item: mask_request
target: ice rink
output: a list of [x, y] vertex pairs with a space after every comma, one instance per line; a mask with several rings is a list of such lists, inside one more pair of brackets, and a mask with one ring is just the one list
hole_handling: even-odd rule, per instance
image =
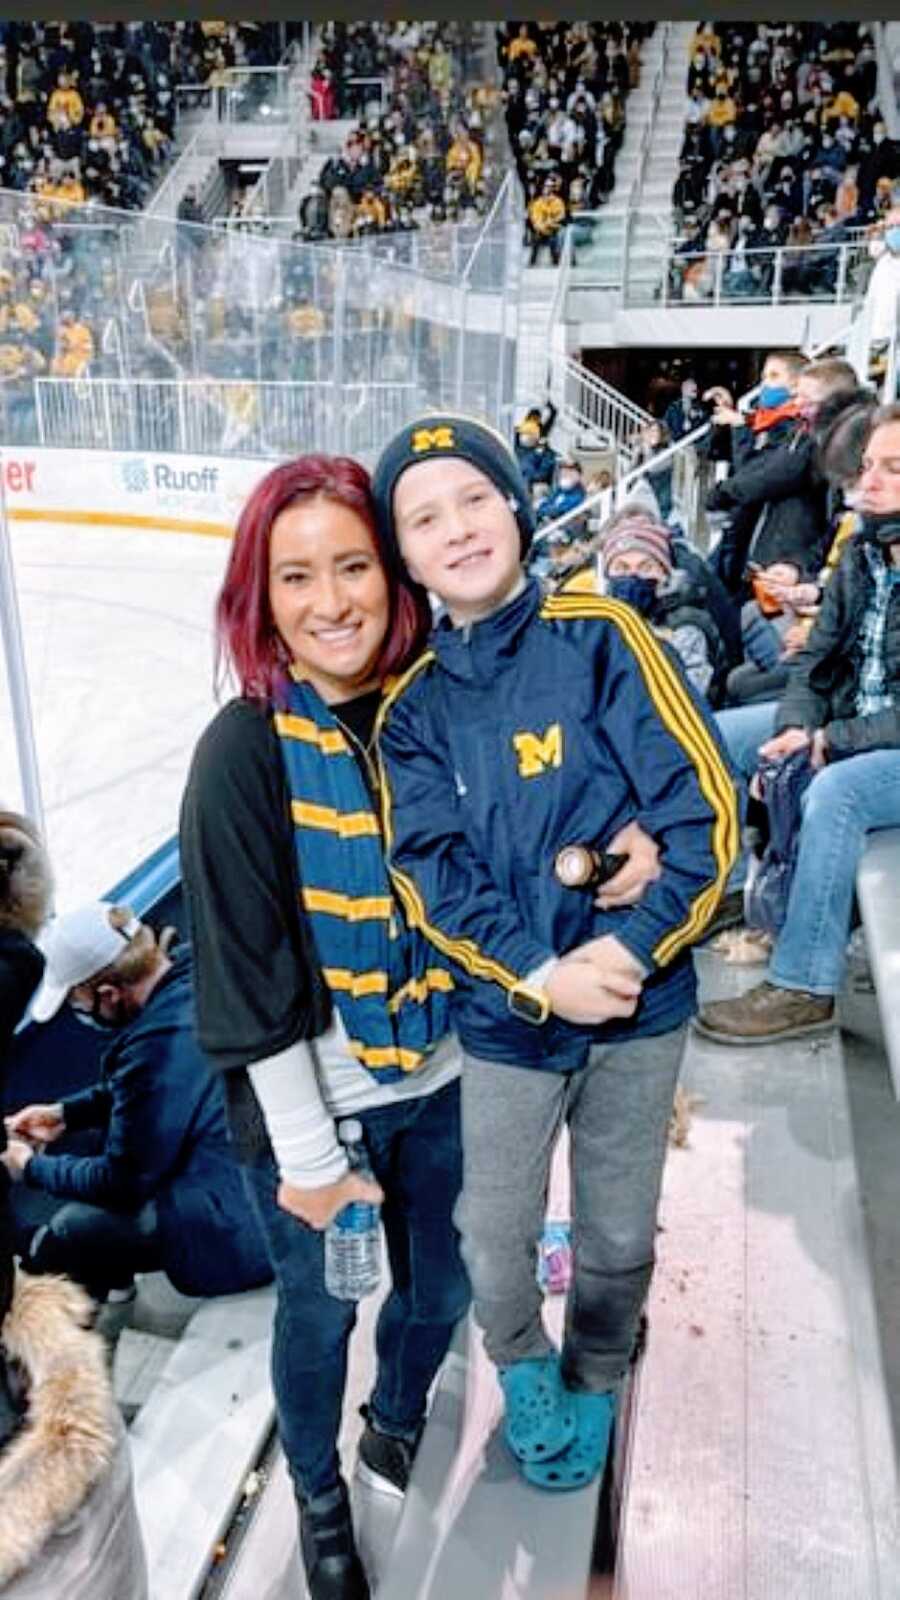
[[[194, 744], [216, 708], [213, 686], [213, 604], [231, 546], [226, 539], [179, 533], [11, 521], [10, 531], [41, 779], [47, 838], [57, 880], [57, 910], [102, 893], [176, 830], [180, 798]], [[21, 808], [22, 801], [7, 679], [3, 671], [0, 712], [0, 804]]]

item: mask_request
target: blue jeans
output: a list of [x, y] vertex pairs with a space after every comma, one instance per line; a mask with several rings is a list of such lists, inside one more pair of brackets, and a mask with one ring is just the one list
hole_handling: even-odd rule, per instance
[[[759, 747], [774, 735], [777, 702], [772, 701], [731, 708], [715, 713], [715, 718], [728, 754], [737, 774], [741, 815], [745, 817], [749, 782], [758, 767]], [[734, 893], [742, 889], [747, 875], [748, 856], [745, 849], [739, 856], [728, 879], [727, 892]]]
[[[381, 1430], [414, 1441], [424, 1416], [428, 1391], [448, 1348], [455, 1325], [468, 1308], [470, 1289], [451, 1215], [462, 1180], [459, 1080], [434, 1093], [359, 1113], [371, 1166], [386, 1196], [381, 1210], [393, 1282], [378, 1317], [376, 1336], [376, 1380], [369, 1403], [373, 1420]], [[305, 1498], [329, 1492], [341, 1478], [337, 1449], [346, 1377], [348, 1340], [356, 1319], [356, 1304], [333, 1298], [324, 1287], [324, 1235], [292, 1217], [277, 1205], [278, 1173], [270, 1154], [243, 1169], [250, 1197], [267, 1241], [277, 1288], [272, 1357], [272, 1374], [281, 1440], [297, 1493]]]
[[900, 750], [890, 749], [856, 755], [826, 766], [815, 777], [803, 796], [799, 853], [789, 899], [787, 917], [770, 961], [769, 978], [778, 986], [826, 996], [838, 992], [843, 976], [857, 868], [868, 831], [900, 826]]
[[730, 758], [741, 780], [745, 795], [747, 786], [758, 765], [758, 754], [760, 746], [774, 736], [777, 701], [773, 701], [726, 709], [716, 713], [716, 721]]
[[36, 1230], [23, 1261], [24, 1270], [38, 1274], [63, 1274], [82, 1284], [97, 1301], [104, 1301], [111, 1289], [124, 1289], [133, 1283], [135, 1273], [165, 1270], [165, 1253], [155, 1201], [148, 1201], [137, 1213], [118, 1212], [80, 1201], [65, 1202], [54, 1214], [49, 1222]]

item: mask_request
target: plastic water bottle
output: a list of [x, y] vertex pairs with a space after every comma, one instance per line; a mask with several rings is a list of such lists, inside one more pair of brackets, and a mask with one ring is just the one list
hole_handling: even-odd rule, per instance
[[567, 1292], [571, 1282], [572, 1268], [571, 1225], [568, 1221], [547, 1219], [538, 1247], [537, 1280], [539, 1285], [546, 1294], [561, 1294]]
[[[381, 1280], [380, 1206], [368, 1202], [354, 1201], [344, 1206], [326, 1229], [324, 1243], [324, 1274], [326, 1290], [334, 1297], [343, 1300], [357, 1300], [373, 1292]], [[338, 1124], [338, 1138], [345, 1147], [351, 1170], [371, 1179], [372, 1173], [363, 1141], [363, 1128], [357, 1119], [348, 1119]]]

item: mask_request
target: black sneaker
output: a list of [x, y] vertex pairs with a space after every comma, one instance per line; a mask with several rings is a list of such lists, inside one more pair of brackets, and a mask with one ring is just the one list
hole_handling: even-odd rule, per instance
[[366, 1427], [360, 1439], [358, 1452], [357, 1475], [360, 1481], [370, 1488], [399, 1497], [405, 1495], [421, 1436], [421, 1428], [414, 1443], [377, 1430], [372, 1424], [368, 1406], [359, 1408], [366, 1422]]
[[310, 1600], [370, 1600], [370, 1590], [356, 1548], [346, 1485], [341, 1481], [335, 1489], [313, 1499], [299, 1500], [300, 1545], [306, 1574]]

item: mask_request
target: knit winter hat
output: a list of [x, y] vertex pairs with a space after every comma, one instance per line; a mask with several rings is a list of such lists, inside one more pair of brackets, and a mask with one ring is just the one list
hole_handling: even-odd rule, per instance
[[393, 502], [397, 481], [406, 470], [419, 462], [433, 459], [460, 458], [484, 473], [507, 500], [516, 517], [520, 533], [522, 556], [528, 551], [535, 528], [535, 517], [528, 490], [511, 450], [502, 436], [489, 426], [475, 419], [450, 413], [430, 413], [404, 426], [386, 445], [375, 467], [372, 479], [372, 492], [386, 548], [398, 566], [402, 565], [396, 533]]
[[616, 557], [629, 551], [637, 551], [652, 558], [661, 565], [667, 574], [672, 570], [673, 562], [670, 538], [665, 526], [645, 513], [635, 511], [635, 514], [616, 521], [602, 537], [599, 549], [604, 572]]

